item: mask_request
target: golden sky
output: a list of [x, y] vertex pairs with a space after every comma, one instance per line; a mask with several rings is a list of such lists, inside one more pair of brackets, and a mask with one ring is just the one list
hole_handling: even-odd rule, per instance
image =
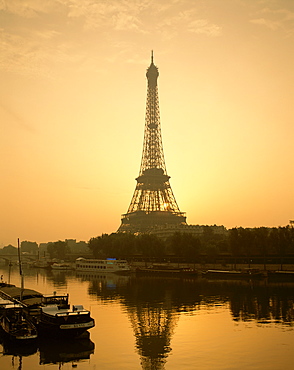
[[1, 139], [0, 154], [1, 194], [0, 247], [10, 243], [16, 245], [17, 239], [44, 242], [73, 238], [86, 241], [95, 236], [116, 231], [120, 224], [121, 214], [126, 212], [135, 189], [142, 153], [147, 86], [145, 74], [150, 62], [151, 49], [160, 74], [158, 82], [164, 153], [171, 186], [181, 211], [187, 213], [188, 224], [223, 225], [227, 227], [285, 226], [294, 216], [294, 173], [293, 169], [294, 147], [293, 111], [294, 93], [294, 0], [41, 0], [1, 0], [0, 5], [1, 56], [0, 61], [0, 111]]

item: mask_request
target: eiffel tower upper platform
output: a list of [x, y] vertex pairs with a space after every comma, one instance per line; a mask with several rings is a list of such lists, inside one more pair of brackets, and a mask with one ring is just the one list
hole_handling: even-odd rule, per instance
[[159, 75], [158, 69], [153, 62], [153, 53], [152, 51], [151, 62], [146, 74], [148, 85], [144, 136], [143, 151], [139, 175], [136, 179], [137, 183], [130, 205], [126, 214], [122, 214], [121, 224], [117, 232], [147, 233], [156, 227], [166, 225], [186, 225], [186, 218], [185, 213], [181, 212], [178, 206], [169, 182], [170, 176], [167, 175], [162, 143], [160, 120], [158, 92], [157, 79]]

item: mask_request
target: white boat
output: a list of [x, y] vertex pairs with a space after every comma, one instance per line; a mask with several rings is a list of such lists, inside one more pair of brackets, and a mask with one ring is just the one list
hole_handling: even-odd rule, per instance
[[54, 270], [72, 270], [73, 268], [73, 266], [71, 264], [67, 263], [55, 263], [53, 264], [52, 264], [51, 268]]
[[48, 269], [50, 266], [48, 262], [49, 261], [42, 260], [38, 260], [40, 261], [35, 261], [31, 263], [30, 262], [30, 267], [33, 268], [41, 268]]
[[81, 257], [77, 259], [76, 260], [76, 271], [89, 271], [93, 272], [114, 273], [123, 273], [130, 272], [131, 268], [126, 260], [119, 260], [111, 258], [105, 259], [86, 259]]

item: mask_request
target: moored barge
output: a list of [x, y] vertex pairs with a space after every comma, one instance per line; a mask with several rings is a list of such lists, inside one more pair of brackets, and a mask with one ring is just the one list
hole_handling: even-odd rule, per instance
[[203, 271], [202, 273], [202, 277], [209, 279], [257, 279], [261, 279], [265, 277], [264, 272], [263, 272], [259, 270], [252, 269], [242, 270], [216, 270], [212, 269], [212, 270]]
[[24, 312], [24, 308], [21, 304], [10, 302], [5, 303], [1, 305], [1, 312], [0, 323], [1, 329], [4, 334], [9, 340], [23, 344], [26, 344], [36, 340], [38, 335], [36, 326], [34, 325], [32, 321], [28, 319]]
[[294, 282], [294, 271], [280, 270], [276, 270], [278, 271], [268, 271], [267, 276], [269, 281], [271, 281], [276, 282], [274, 281], [281, 282]]
[[184, 267], [174, 267], [170, 265], [166, 264], [154, 264], [147, 267], [145, 268], [139, 267], [135, 270], [136, 274], [140, 275], [157, 276], [171, 276], [175, 277], [176, 276], [180, 277], [189, 276], [196, 276], [198, 275], [198, 271], [196, 269]]
[[35, 324], [40, 335], [50, 335], [59, 336], [78, 337], [82, 335], [85, 331], [95, 326], [94, 320], [90, 315], [90, 311], [86, 310], [82, 305], [74, 305], [70, 306], [68, 294], [62, 295], [53, 294], [51, 295], [44, 295], [34, 290], [15, 287], [2, 287], [0, 290], [0, 294], [3, 298], [8, 299], [22, 306], [27, 317], [30, 320]]

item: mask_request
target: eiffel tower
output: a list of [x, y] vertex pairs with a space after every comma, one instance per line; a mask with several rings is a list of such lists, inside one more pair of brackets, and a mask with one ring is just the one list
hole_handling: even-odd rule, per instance
[[136, 179], [137, 183], [130, 205], [126, 214], [122, 214], [121, 224], [117, 232], [146, 233], [159, 226], [168, 225], [186, 225], [186, 218], [185, 213], [181, 212], [176, 201], [169, 182], [170, 176], [167, 175], [162, 143], [160, 118], [157, 79], [159, 75], [158, 69], [153, 62], [153, 50], [151, 56], [151, 63], [146, 74], [148, 84], [143, 150], [139, 175]]

